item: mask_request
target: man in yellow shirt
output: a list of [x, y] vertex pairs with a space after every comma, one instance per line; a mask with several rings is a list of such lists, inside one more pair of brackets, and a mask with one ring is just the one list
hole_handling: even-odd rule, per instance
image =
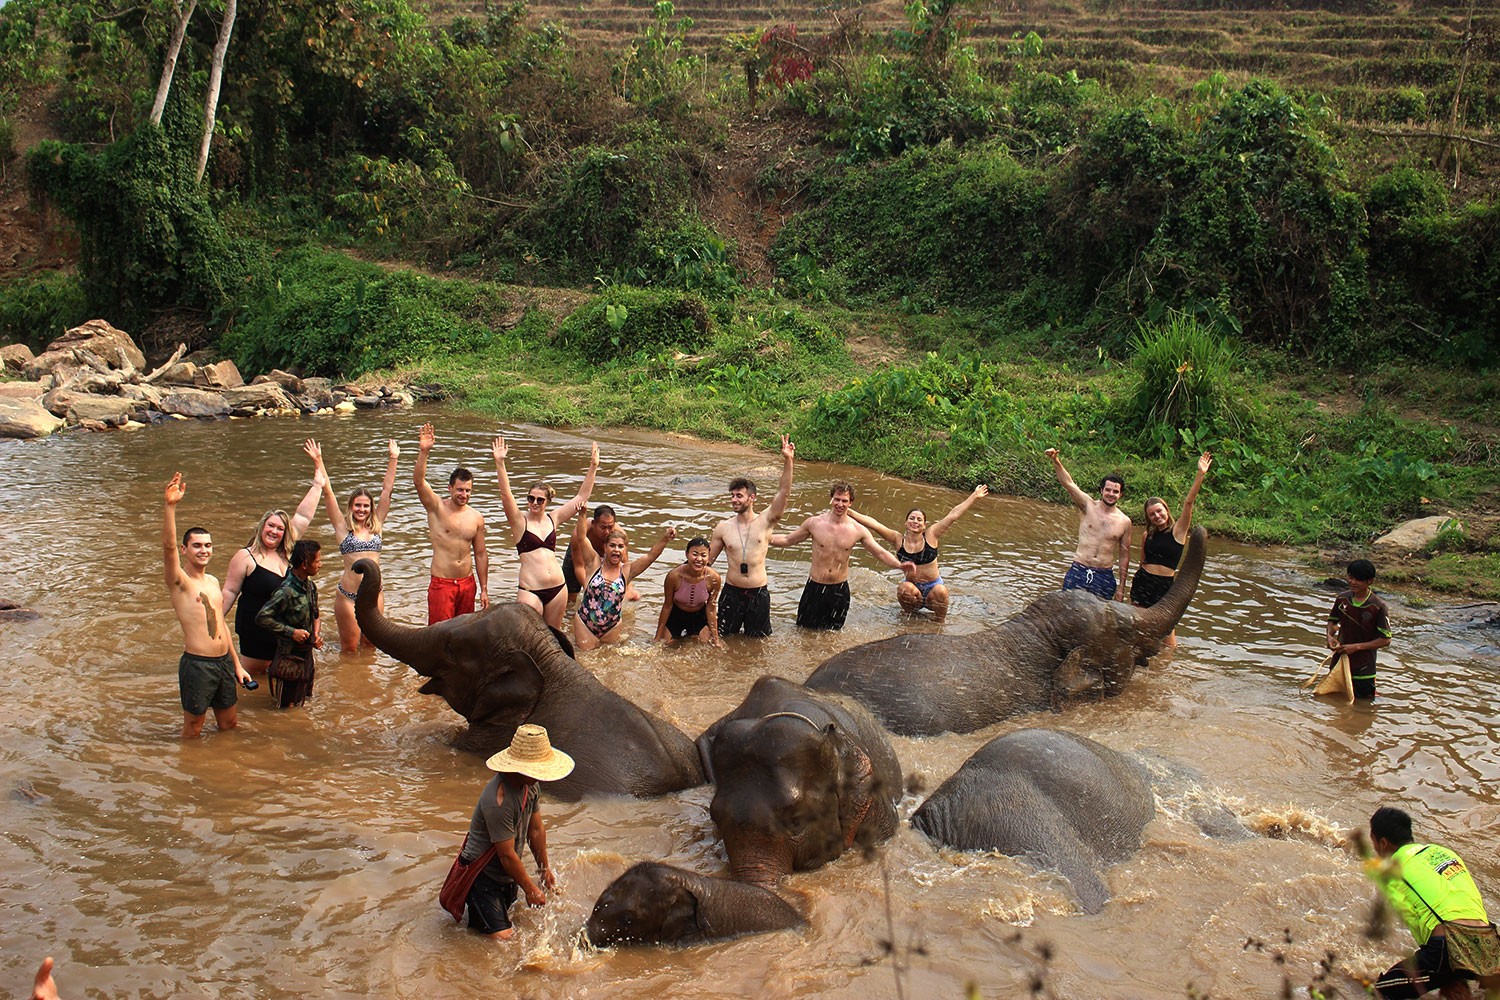
[[1419, 946], [1414, 954], [1391, 968], [1374, 984], [1375, 995], [1386, 1000], [1407, 1000], [1438, 989], [1446, 1000], [1471, 997], [1466, 980], [1478, 978], [1488, 988], [1500, 983], [1500, 937], [1490, 922], [1478, 890], [1461, 857], [1440, 845], [1413, 843], [1411, 816], [1398, 808], [1381, 807], [1370, 818], [1370, 841], [1380, 860], [1370, 859], [1366, 867], [1395, 911], [1411, 931]]

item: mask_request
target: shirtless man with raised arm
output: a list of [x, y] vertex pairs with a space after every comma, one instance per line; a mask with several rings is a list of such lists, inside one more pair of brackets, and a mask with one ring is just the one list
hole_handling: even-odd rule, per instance
[[420, 500], [427, 512], [429, 534], [433, 548], [428, 595], [429, 625], [475, 611], [476, 571], [479, 608], [488, 608], [488, 562], [485, 544], [483, 516], [468, 504], [473, 488], [473, 474], [461, 466], [450, 475], [448, 498], [440, 498], [425, 479], [429, 454], [435, 442], [433, 424], [427, 423], [420, 430], [414, 480]]
[[788, 535], [772, 535], [771, 544], [779, 546], [794, 545], [810, 537], [814, 544], [811, 570], [800, 601], [796, 622], [799, 627], [826, 630], [841, 629], [845, 623], [850, 601], [848, 582], [849, 564], [854, 545], [861, 544], [874, 556], [889, 567], [902, 570], [909, 580], [917, 568], [910, 561], [902, 561], [879, 544], [867, 528], [850, 517], [848, 512], [853, 502], [853, 489], [847, 482], [835, 482], [830, 489], [830, 506], [827, 511], [809, 518]]
[[224, 619], [222, 591], [218, 579], [205, 571], [213, 552], [210, 532], [200, 527], [189, 528], [178, 545], [175, 512], [186, 491], [181, 472], [177, 472], [165, 488], [162, 546], [164, 577], [174, 611], [183, 633], [184, 651], [179, 662], [179, 687], [184, 714], [182, 738], [189, 739], [200, 736], [211, 706], [220, 731], [235, 728], [237, 724], [237, 682], [250, 684], [251, 679], [240, 663]]
[[[1056, 477], [1080, 512], [1079, 541], [1073, 562], [1065, 577], [1062, 590], [1084, 589], [1106, 600], [1125, 601], [1132, 530], [1131, 518], [1116, 507], [1123, 494], [1124, 480], [1113, 472], [1100, 481], [1100, 499], [1090, 498], [1075, 482], [1063, 465], [1057, 449], [1050, 448], [1044, 453], [1053, 461]], [[1117, 579], [1113, 567], [1117, 561], [1120, 569]]]
[[746, 636], [763, 637], [771, 635], [770, 604], [765, 561], [772, 530], [784, 513], [792, 485], [795, 445], [783, 434], [781, 449], [784, 462], [778, 491], [770, 505], [760, 515], [755, 512], [756, 486], [746, 478], [736, 478], [729, 483], [729, 503], [735, 515], [719, 523], [712, 532], [708, 560], [710, 566], [724, 551], [728, 563], [726, 579], [718, 601], [718, 629], [721, 636], [737, 633], [743, 629]]

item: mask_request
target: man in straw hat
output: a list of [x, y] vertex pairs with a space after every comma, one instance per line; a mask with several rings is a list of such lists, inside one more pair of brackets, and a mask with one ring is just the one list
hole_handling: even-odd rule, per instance
[[518, 728], [508, 748], [488, 758], [487, 767], [497, 772], [481, 793], [460, 860], [465, 863], [477, 862], [493, 845], [495, 854], [476, 879], [467, 897], [469, 928], [497, 939], [508, 940], [515, 934], [507, 913], [521, 889], [529, 906], [540, 907], [548, 901], [545, 892], [528, 875], [519, 855], [522, 832], [539, 868], [540, 877], [546, 891], [556, 891], [556, 880], [548, 864], [546, 836], [538, 805], [539, 782], [564, 779], [574, 768], [572, 757], [552, 747], [545, 727], [526, 723]]

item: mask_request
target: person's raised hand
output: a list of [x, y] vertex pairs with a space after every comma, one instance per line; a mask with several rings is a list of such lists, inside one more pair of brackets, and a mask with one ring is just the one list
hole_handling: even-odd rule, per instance
[[181, 472], [175, 472], [165, 489], [165, 501], [168, 506], [174, 506], [182, 500], [186, 491], [185, 484]]
[[663, 537], [666, 542], [674, 541], [677, 537], [677, 528], [674, 526], [668, 526], [663, 533]]
[[591, 443], [590, 469], [598, 469], [600, 449], [597, 441]]
[[321, 448], [315, 439], [309, 438], [304, 443], [303, 448], [304, 452], [312, 459], [317, 466], [322, 467], [323, 463]]
[[1197, 467], [1200, 474], [1205, 474], [1211, 466], [1213, 459], [1211, 452], [1205, 450], [1199, 458]]
[[426, 423], [421, 428], [419, 432], [419, 450], [425, 453], [431, 450], [435, 442], [435, 431], [432, 423]]
[[1047, 448], [1044, 453], [1047, 457], [1056, 460], [1059, 456], [1059, 452], [1057, 448]]
[[508, 446], [504, 438], [500, 436], [496, 436], [492, 444], [492, 455], [494, 460], [497, 465], [503, 464], [506, 460], [508, 456]]
[[388, 440], [387, 449], [389, 458], [394, 459], [399, 458], [400, 450], [398, 442], [393, 438]]
[[788, 435], [783, 434], [781, 438], [781, 453], [785, 459], [793, 459], [795, 452], [795, 445], [790, 439]]
[[989, 494], [989, 487], [985, 484], [978, 484], [971, 494], [973, 498], [977, 499], [985, 497]]
[[55, 964], [53, 957], [49, 956], [44, 959], [35, 976], [32, 1000], [60, 1000], [59, 995], [52, 973]]

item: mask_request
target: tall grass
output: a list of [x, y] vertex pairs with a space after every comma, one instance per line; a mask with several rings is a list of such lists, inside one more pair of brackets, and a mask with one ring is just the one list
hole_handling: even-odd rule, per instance
[[1193, 316], [1174, 311], [1164, 323], [1140, 325], [1130, 341], [1131, 367], [1139, 381], [1126, 403], [1128, 421], [1160, 452], [1173, 451], [1188, 431], [1196, 440], [1239, 429], [1244, 418], [1233, 398], [1232, 383], [1241, 361], [1238, 349], [1212, 326]]

